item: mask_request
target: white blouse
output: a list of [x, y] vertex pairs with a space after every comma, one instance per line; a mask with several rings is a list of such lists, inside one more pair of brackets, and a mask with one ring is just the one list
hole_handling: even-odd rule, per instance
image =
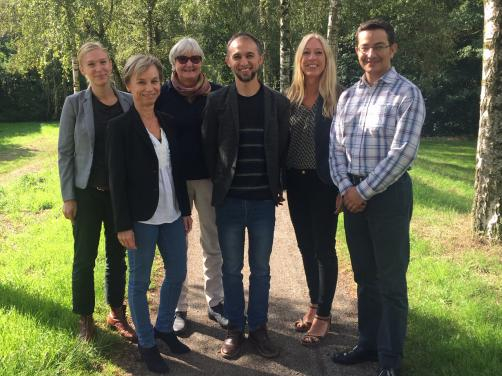
[[158, 159], [159, 169], [159, 198], [157, 207], [155, 212], [149, 220], [139, 222], [144, 224], [158, 225], [166, 223], [172, 223], [180, 217], [181, 213], [178, 207], [175, 194], [169, 146], [167, 138], [162, 128], [161, 129], [161, 140], [159, 141], [154, 135], [149, 132], [148, 133], [152, 142]]

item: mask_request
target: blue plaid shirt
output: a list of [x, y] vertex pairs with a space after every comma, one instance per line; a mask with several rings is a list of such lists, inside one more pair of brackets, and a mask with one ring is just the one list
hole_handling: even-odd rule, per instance
[[425, 105], [420, 91], [415, 85], [391, 68], [376, 84], [370, 86], [363, 77], [350, 88], [343, 92], [338, 102], [336, 116], [333, 121], [330, 134], [330, 152], [329, 159], [331, 176], [342, 194], [353, 185], [347, 174], [365, 177], [355, 188], [366, 201], [385, 190], [405, 173], [410, 167], [417, 154], [421, 130], [425, 116]]

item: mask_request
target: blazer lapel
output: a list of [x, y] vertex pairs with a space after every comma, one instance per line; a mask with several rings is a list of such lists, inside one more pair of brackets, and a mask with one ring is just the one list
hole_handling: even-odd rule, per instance
[[237, 140], [237, 144], [238, 146], [239, 132], [239, 117], [238, 100], [236, 87], [234, 82], [234, 84], [232, 84], [229, 90], [229, 101], [228, 103], [230, 107], [232, 120], [234, 128], [235, 133], [236, 131]]
[[90, 87], [84, 92], [82, 105], [84, 113], [84, 123], [87, 134], [88, 134], [92, 150], [94, 147], [95, 132], [94, 125], [94, 118], [92, 102], [92, 92]]
[[[264, 146], [272, 139], [275, 137], [270, 137], [271, 126], [272, 116], [272, 99], [271, 92], [262, 83], [264, 92]], [[266, 147], [264, 151], [272, 150]]]
[[133, 105], [130, 110], [131, 112], [131, 116], [132, 126], [139, 139], [144, 142], [148, 149], [155, 155], [156, 155], [154, 147], [147, 130], [143, 123], [139, 114]]

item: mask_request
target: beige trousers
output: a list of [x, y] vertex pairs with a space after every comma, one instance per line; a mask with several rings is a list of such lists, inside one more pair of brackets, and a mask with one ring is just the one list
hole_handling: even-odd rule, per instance
[[[204, 290], [207, 303], [211, 307], [215, 306], [224, 300], [224, 296], [222, 282], [222, 258], [221, 251], [219, 246], [217, 230], [215, 220], [215, 212], [214, 208], [211, 204], [212, 190], [213, 189], [212, 182], [208, 179], [203, 179], [199, 180], [187, 180], [187, 188], [192, 211], [194, 204], [197, 211], [200, 225], [200, 241], [203, 253], [202, 253], [204, 281]], [[183, 285], [176, 311], [187, 311], [188, 307], [188, 291], [186, 279]]]

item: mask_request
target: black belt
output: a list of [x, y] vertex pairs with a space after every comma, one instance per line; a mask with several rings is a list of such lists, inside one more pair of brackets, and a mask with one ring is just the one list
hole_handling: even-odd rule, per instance
[[362, 176], [354, 175], [349, 173], [348, 175], [349, 179], [353, 185], [357, 185], [361, 183], [362, 181], [366, 179], [366, 176]]
[[91, 187], [97, 190], [102, 192], [106, 192], [109, 191], [109, 187], [103, 186], [95, 186]]

